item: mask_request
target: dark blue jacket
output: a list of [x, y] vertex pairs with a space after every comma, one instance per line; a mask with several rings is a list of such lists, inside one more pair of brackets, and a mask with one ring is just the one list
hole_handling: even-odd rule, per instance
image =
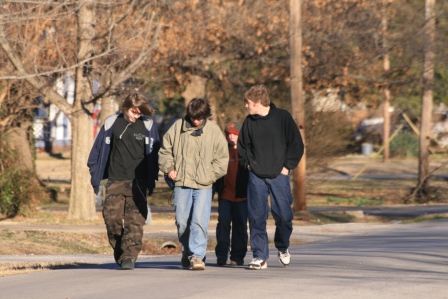
[[[113, 126], [118, 115], [111, 115], [105, 119], [105, 122], [97, 136], [89, 156], [87, 165], [91, 175], [91, 184], [96, 195], [98, 193], [101, 180], [108, 178], [107, 169], [109, 162], [110, 146], [112, 138]], [[158, 178], [159, 167], [158, 166], [158, 152], [160, 148], [160, 141], [157, 129], [152, 119], [145, 116], [141, 116], [145, 126], [145, 155], [149, 156], [147, 168], [147, 179], [149, 183], [149, 194], [151, 194], [155, 186], [155, 182]]]

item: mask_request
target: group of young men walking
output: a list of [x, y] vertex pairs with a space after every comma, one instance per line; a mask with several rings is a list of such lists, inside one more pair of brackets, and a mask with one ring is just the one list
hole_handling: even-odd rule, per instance
[[140, 93], [132, 93], [123, 102], [120, 114], [108, 117], [96, 138], [88, 160], [92, 186], [97, 194], [101, 180], [108, 179], [103, 213], [110, 245], [113, 249], [115, 261], [124, 269], [133, 269], [142, 246], [143, 228], [148, 213], [146, 196], [152, 193], [160, 169], [174, 191], [174, 207], [178, 238], [182, 246], [181, 266], [194, 270], [204, 270], [208, 237], [208, 231], [213, 193], [217, 191], [219, 196], [216, 254], [218, 265], [224, 266], [230, 258], [230, 265], [243, 265], [248, 243], [247, 226], [249, 221], [250, 242], [253, 258], [248, 265], [248, 269], [266, 269], [269, 256], [268, 237], [266, 227], [269, 212], [268, 195], [276, 228], [274, 240], [280, 262], [285, 266], [290, 263], [289, 245], [293, 218], [289, 172], [297, 166], [304, 152], [304, 145], [298, 128], [288, 111], [276, 107], [269, 99], [268, 91], [264, 85], [255, 85], [244, 94], [245, 108], [250, 112], [243, 123], [233, 122], [227, 124], [222, 135], [220, 127], [209, 119], [213, 116], [207, 99], [195, 98], [187, 105], [185, 116], [174, 123], [164, 135], [161, 141], [151, 116], [154, 112]]

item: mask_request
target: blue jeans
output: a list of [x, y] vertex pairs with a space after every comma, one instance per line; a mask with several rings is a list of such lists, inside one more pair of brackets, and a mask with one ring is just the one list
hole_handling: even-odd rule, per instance
[[248, 214], [250, 229], [250, 243], [254, 258], [259, 258], [267, 261], [269, 257], [269, 246], [266, 226], [269, 213], [268, 198], [270, 194], [271, 206], [271, 211], [276, 226], [274, 239], [275, 247], [281, 251], [285, 251], [289, 247], [292, 230], [292, 226], [293, 212], [291, 206], [293, 202], [291, 191], [289, 175], [280, 174], [275, 178], [271, 179], [258, 177], [251, 171], [249, 172], [248, 195]]
[[230, 248], [230, 259], [239, 263], [244, 263], [244, 259], [246, 255], [248, 238], [247, 227], [248, 211], [247, 204], [247, 200], [235, 202], [220, 198], [218, 208], [218, 221], [216, 231], [217, 244], [215, 248], [215, 252], [217, 259], [227, 260], [229, 253]]
[[183, 247], [181, 251], [190, 258], [197, 257], [204, 259], [206, 252], [208, 239], [207, 234], [210, 217], [212, 196], [212, 189], [195, 189], [184, 187], [174, 187], [174, 206], [178, 238]]

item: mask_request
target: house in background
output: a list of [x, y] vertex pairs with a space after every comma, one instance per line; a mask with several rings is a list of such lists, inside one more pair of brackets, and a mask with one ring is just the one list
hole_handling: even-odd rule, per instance
[[36, 149], [41, 152], [43, 151], [47, 152], [51, 152], [51, 127], [49, 121], [49, 110], [50, 104], [46, 104], [43, 99], [43, 97], [37, 97], [35, 100], [38, 107], [34, 111], [33, 131], [34, 135]]
[[[70, 150], [72, 138], [71, 133], [71, 125], [69, 120], [65, 114], [55, 105], [45, 103], [43, 97], [36, 98], [39, 108], [35, 109], [34, 116], [34, 122], [33, 126], [34, 132], [35, 144], [37, 151], [53, 154], [59, 153], [65, 151]], [[75, 92], [75, 82], [71, 73], [66, 73], [60, 78], [56, 80], [55, 89], [58, 93], [66, 99], [69, 104], [73, 104]], [[95, 106], [94, 116], [98, 115], [99, 105]], [[94, 92], [98, 90], [98, 83], [94, 81]]]
[[[354, 140], [360, 143], [370, 143], [379, 147], [383, 141], [383, 128], [384, 124], [383, 109], [383, 104], [381, 103], [375, 108], [371, 107], [369, 108], [361, 102], [354, 106], [347, 106], [342, 99], [337, 88], [326, 88], [328, 89], [313, 90], [311, 96], [311, 101], [314, 111], [321, 112], [334, 112], [339, 111], [344, 112], [348, 119], [350, 119], [352, 126], [355, 131]], [[439, 103], [433, 110], [431, 128], [432, 137], [436, 145], [433, 151], [442, 151], [446, 152], [448, 149], [448, 109], [445, 104]], [[414, 132], [403, 116], [403, 111], [389, 107], [390, 116], [391, 134], [399, 127], [402, 127], [401, 132]], [[412, 125], [419, 128], [418, 116], [411, 119]]]

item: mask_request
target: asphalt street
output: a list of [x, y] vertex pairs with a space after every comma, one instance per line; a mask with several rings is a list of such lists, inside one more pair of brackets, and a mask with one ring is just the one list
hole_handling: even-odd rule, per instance
[[352, 206], [324, 206], [308, 207], [307, 210], [312, 213], [334, 212], [341, 211], [347, 212], [350, 211], [361, 211], [365, 215], [384, 217], [400, 218], [411, 217], [426, 216], [424, 215], [439, 214], [448, 213], [448, 205], [412, 205], [390, 206], [371, 207], [369, 206], [362, 207]]
[[[60, 269], [0, 278], [0, 298], [69, 298], [73, 299], [90, 298], [240, 298], [395, 298], [419, 298], [439, 299], [448, 298], [448, 219], [414, 224], [391, 224], [379, 226], [364, 227], [355, 231], [352, 226], [341, 226], [348, 233], [335, 233], [336, 226], [321, 227], [321, 233], [326, 236], [308, 244], [291, 246], [292, 261], [290, 266], [284, 268], [277, 260], [275, 250], [271, 250], [271, 257], [268, 261], [268, 270], [248, 270], [244, 267], [219, 267], [214, 264], [214, 253], [208, 253], [207, 267], [205, 271], [194, 271], [180, 269], [180, 256], [143, 256], [137, 260], [135, 271], [123, 271], [118, 269], [111, 256], [102, 256], [97, 264], [68, 269]], [[250, 251], [246, 258], [246, 264], [251, 260]], [[269, 231], [269, 236], [273, 238], [273, 231]], [[89, 260], [88, 255], [79, 258]], [[307, 234], [306, 230], [301, 230], [301, 234]]]

